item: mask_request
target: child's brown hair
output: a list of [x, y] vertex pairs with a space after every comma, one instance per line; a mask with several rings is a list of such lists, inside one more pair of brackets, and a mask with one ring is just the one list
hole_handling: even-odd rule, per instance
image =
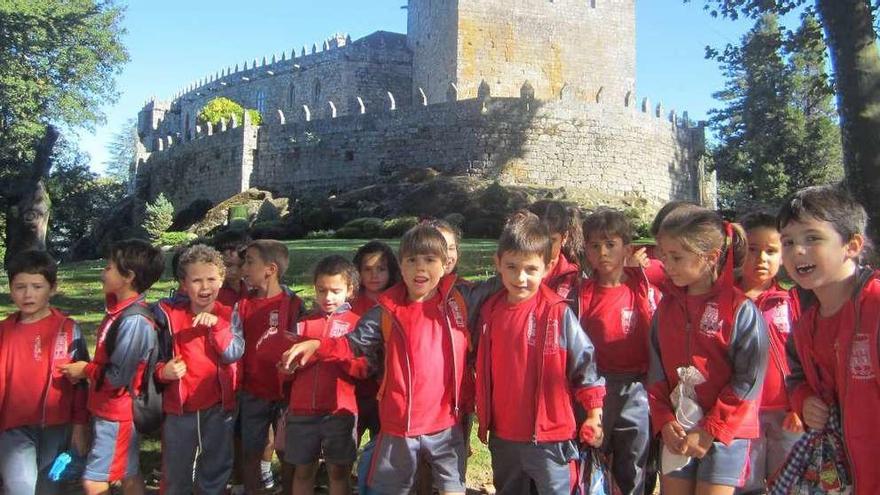
[[601, 208], [586, 217], [583, 224], [583, 233], [585, 242], [589, 242], [591, 235], [603, 236], [607, 238], [620, 237], [624, 245], [632, 243], [633, 231], [631, 224], [623, 212], [609, 208]]
[[401, 276], [397, 258], [389, 245], [381, 241], [373, 240], [359, 247], [354, 256], [353, 262], [359, 272], [365, 259], [370, 255], [379, 254], [387, 265], [389, 275], [388, 288], [400, 281]]
[[810, 187], [800, 190], [787, 199], [780, 209], [777, 218], [777, 226], [780, 231], [789, 223], [793, 221], [802, 221], [806, 216], [829, 222], [845, 242], [850, 241], [855, 234], [863, 235], [866, 230], [868, 216], [863, 206], [841, 185], [823, 185]]
[[197, 263], [202, 263], [214, 265], [218, 268], [221, 280], [225, 275], [226, 269], [223, 257], [220, 252], [213, 248], [203, 244], [196, 244], [184, 250], [181, 254], [178, 261], [176, 271], [176, 276], [179, 281], [183, 281], [186, 276], [186, 270], [188, 266]]
[[734, 269], [741, 267], [748, 250], [748, 244], [746, 234], [740, 224], [724, 222], [718, 214], [710, 210], [698, 206], [684, 205], [675, 209], [663, 220], [657, 237], [670, 237], [679, 241], [685, 249], [691, 252], [703, 255], [718, 249], [720, 255], [714, 271], [716, 276], [728, 260], [728, 256], [732, 256], [731, 261]]
[[11, 285], [14, 277], [19, 274], [42, 275], [50, 285], [51, 287], [55, 287], [57, 282], [57, 264], [53, 257], [44, 251], [32, 250], [26, 250], [12, 257], [9, 262], [7, 269], [8, 280]]
[[162, 252], [148, 242], [140, 239], [129, 239], [116, 242], [111, 246], [107, 258], [115, 264], [117, 269], [122, 276], [134, 275], [132, 286], [137, 293], [143, 293], [159, 280], [165, 269], [165, 260]]
[[280, 241], [268, 239], [262, 239], [249, 242], [245, 250], [253, 249], [264, 263], [277, 265], [277, 275], [280, 283], [289, 265], [289, 252], [287, 246]]
[[313, 276], [313, 283], [316, 283], [320, 276], [330, 276], [341, 275], [350, 289], [353, 291], [359, 286], [359, 274], [356, 266], [345, 257], [338, 255], [331, 255], [323, 258], [315, 265]]
[[575, 205], [567, 205], [557, 200], [539, 200], [529, 206], [528, 210], [537, 216], [546, 226], [551, 234], [559, 234], [567, 237], [562, 245], [562, 252], [568, 260], [574, 263], [582, 264], [585, 258], [584, 239], [580, 212]]
[[445, 239], [440, 231], [436, 228], [432, 226], [424, 224], [419, 224], [408, 230], [401, 238], [399, 250], [399, 255], [401, 259], [415, 255], [434, 255], [439, 257], [445, 265], [447, 258], [447, 245]]
[[508, 219], [499, 239], [496, 255], [500, 258], [508, 252], [530, 255], [536, 255], [542, 258], [545, 264], [549, 264], [552, 260], [552, 243], [550, 231], [546, 224], [535, 214], [527, 210], [518, 210]]

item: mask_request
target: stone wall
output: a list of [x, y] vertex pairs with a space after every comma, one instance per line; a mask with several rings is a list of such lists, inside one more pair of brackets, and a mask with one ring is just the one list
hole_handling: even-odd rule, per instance
[[[229, 141], [217, 141], [217, 135], [194, 140], [152, 155], [148, 162], [153, 173], [151, 193], [171, 187], [176, 208], [187, 206], [177, 198], [196, 199], [202, 197], [217, 201], [252, 186], [286, 196], [326, 195], [386, 180], [399, 169], [431, 167], [446, 173], [487, 177], [511, 184], [530, 184], [617, 196], [636, 195], [657, 204], [673, 199], [701, 201], [703, 176], [699, 161], [704, 145], [704, 128], [688, 128], [682, 120], [645, 100], [641, 107], [562, 100], [544, 102], [527, 97], [475, 99], [308, 121], [277, 114], [257, 130], [246, 124], [242, 130], [227, 131]], [[182, 170], [192, 171], [181, 184], [168, 178], [181, 177]], [[242, 162], [243, 175], [233, 171]], [[232, 143], [238, 135], [244, 142]]]

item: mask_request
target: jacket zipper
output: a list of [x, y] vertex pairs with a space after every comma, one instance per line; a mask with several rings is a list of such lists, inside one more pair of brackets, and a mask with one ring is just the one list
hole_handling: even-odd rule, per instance
[[[321, 367], [317, 366], [313, 366], [313, 378], [314, 376], [312, 391], [312, 410], [315, 411], [317, 410], [317, 393], [319, 381], [319, 368]], [[321, 337], [323, 338], [327, 338], [327, 331], [331, 317], [329, 314], [325, 319], [322, 330]]]
[[453, 366], [452, 371], [453, 405], [453, 413], [457, 419], [459, 415], [459, 391], [456, 381], [458, 374], [458, 366], [456, 356], [454, 332], [453, 332], [448, 308], [448, 304], [450, 297], [448, 293], [441, 304], [443, 304], [442, 311], [446, 328], [450, 341]]
[[[167, 329], [171, 344], [172, 358], [175, 356], [175, 341], [172, 321], [167, 311], [159, 304], [158, 306], [162, 312], [167, 323]], [[178, 411], [180, 415], [184, 415], [183, 404], [183, 397], [181, 381], [179, 378], [176, 384], [178, 395]], [[149, 370], [150, 373], [155, 373], [155, 370]]]
[[[542, 325], [541, 338], [535, 347], [538, 351], [538, 376], [535, 388], [534, 417], [534, 429], [532, 437], [532, 443], [537, 445], [538, 427], [538, 412], [543, 382], [544, 368], [544, 351], [547, 335], [547, 325]], [[536, 329], [539, 325], [536, 312], [535, 310], [530, 317], [535, 319], [535, 323]]]

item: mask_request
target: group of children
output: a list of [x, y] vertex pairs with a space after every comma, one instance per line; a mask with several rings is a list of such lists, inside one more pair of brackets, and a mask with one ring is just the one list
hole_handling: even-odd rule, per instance
[[[87, 456], [83, 485], [88, 494], [108, 493], [110, 483], [121, 482], [125, 493], [143, 493], [131, 396], [151, 374], [161, 386], [165, 417], [162, 429], [162, 493], [221, 494], [236, 470], [247, 494], [262, 488], [261, 462], [271, 445], [283, 462], [283, 490], [296, 494], [313, 493], [320, 460], [327, 466], [330, 494], [351, 493], [351, 471], [364, 430], [372, 437], [363, 483], [369, 493], [404, 494], [413, 489], [463, 495], [472, 417], [476, 416], [478, 438], [489, 446], [496, 493], [568, 494], [579, 485], [577, 463], [586, 448], [606, 455], [615, 489], [626, 494], [652, 493], [658, 469], [663, 494], [762, 493], [803, 431], [824, 429], [830, 418], [840, 417], [846, 457], [857, 494], [880, 493], [876, 432], [880, 426], [880, 276], [861, 265], [867, 215], [841, 188], [826, 186], [802, 190], [785, 203], [777, 216], [751, 214], [738, 224], [724, 221], [714, 212], [688, 203], [671, 203], [661, 210], [652, 228], [657, 242], [652, 253], [635, 249], [628, 220], [622, 212], [600, 208], [582, 222], [576, 209], [544, 200], [512, 215], [503, 229], [494, 258], [496, 276], [481, 282], [466, 281], [456, 274], [459, 234], [443, 221], [423, 222], [403, 235], [397, 254], [377, 240], [360, 247], [352, 262], [338, 255], [322, 258], [314, 269], [315, 305], [311, 310], [281, 282], [289, 262], [287, 248], [278, 241], [241, 239], [188, 247], [175, 259], [176, 295], [147, 307], [143, 295], [165, 269], [162, 253], [143, 241], [123, 241], [112, 247], [101, 279], [108, 308], [91, 362], [79, 326], [48, 304], [56, 288], [55, 262], [44, 253], [23, 253], [9, 264], [10, 292], [18, 310], [0, 324], [0, 470], [7, 493], [50, 493], [56, 487], [44, 476], [55, 455], [68, 448]], [[782, 263], [796, 288], [785, 291], [776, 277]]]

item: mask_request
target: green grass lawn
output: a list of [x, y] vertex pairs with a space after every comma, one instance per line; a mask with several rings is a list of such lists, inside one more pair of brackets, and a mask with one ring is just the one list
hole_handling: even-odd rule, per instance
[[[71, 316], [81, 325], [93, 352], [95, 331], [104, 314], [103, 294], [101, 290], [100, 275], [104, 265], [103, 260], [61, 264], [59, 271], [58, 293], [53, 300], [53, 305]], [[316, 264], [322, 257], [333, 254], [340, 254], [351, 258], [358, 247], [366, 242], [365, 240], [348, 240], [322, 239], [318, 240], [300, 240], [286, 242], [290, 250], [290, 265], [285, 276], [285, 282], [309, 303], [314, 297], [311, 272]], [[497, 242], [489, 240], [465, 240], [460, 247], [458, 272], [463, 276], [472, 279], [486, 278], [493, 272], [492, 259]], [[474, 453], [469, 462], [468, 487], [478, 488], [491, 480], [491, 469], [488, 451], [473, 435], [472, 442]], [[142, 445], [142, 471], [148, 476], [159, 464], [159, 441], [147, 438]], [[163, 277], [148, 293], [148, 300], [152, 302], [168, 294], [175, 286], [169, 268]], [[15, 310], [8, 294], [8, 282], [4, 273], [0, 277], [0, 314], [5, 315]], [[386, 240], [396, 250], [398, 240]]]

